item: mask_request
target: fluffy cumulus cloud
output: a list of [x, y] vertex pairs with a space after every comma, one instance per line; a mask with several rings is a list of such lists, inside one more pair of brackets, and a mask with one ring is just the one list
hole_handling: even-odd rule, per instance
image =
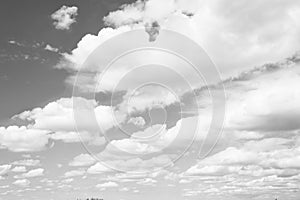
[[[28, 127], [45, 130], [50, 130], [53, 132], [58, 132], [52, 137], [55, 139], [59, 139], [68, 141], [72, 141], [73, 137], [75, 142], [79, 140], [78, 135], [84, 139], [88, 139], [88, 135], [87, 132], [93, 133], [101, 130], [104, 132], [111, 128], [115, 126], [115, 117], [121, 123], [126, 117], [115, 112], [114, 107], [98, 105], [95, 100], [89, 100], [84, 98], [78, 97], [73, 98], [62, 98], [57, 100], [53, 102], [48, 103], [44, 108], [36, 108], [30, 111], [25, 111], [13, 117], [28, 121], [31, 123]], [[66, 132], [71, 132], [68, 137]], [[78, 132], [79, 130], [79, 134], [76, 134]]]
[[[105, 23], [116, 29], [105, 28], [101, 30], [98, 36], [86, 35], [80, 42], [77, 47], [68, 58], [73, 61], [80, 59], [82, 63], [91, 51], [84, 51], [90, 44], [97, 45], [107, 38], [105, 32], [121, 33], [121, 29], [130, 26], [133, 28], [140, 27], [157, 20], [161, 27], [177, 31], [190, 37], [204, 47], [215, 62], [220, 68], [222, 72], [225, 72], [242, 67], [247, 67], [262, 64], [266, 62], [282, 59], [288, 56], [298, 50], [297, 40], [299, 40], [299, 20], [300, 6], [297, 0], [291, 0], [287, 2], [275, 1], [253, 1], [249, 2], [245, 0], [228, 4], [227, 0], [207, 1], [194, 0], [187, 3], [182, 0], [179, 1], [169, 0], [164, 1], [154, 0], [148, 1], [138, 1], [135, 3], [122, 6], [119, 10], [109, 13], [104, 19]], [[273, 48], [280, 47], [274, 53]], [[278, 26], [282, 28], [278, 32]]]
[[49, 142], [49, 138], [48, 133], [50, 132], [46, 130], [30, 129], [24, 126], [20, 127], [16, 126], [10, 126], [6, 128], [0, 126], [0, 145], [3, 147], [15, 152], [24, 152], [39, 151], [44, 149], [48, 146]]
[[298, 164], [300, 153], [298, 144], [293, 139], [275, 138], [265, 138], [267, 139], [255, 140], [251, 140], [243, 144], [239, 144], [240, 147], [229, 147], [215, 154], [198, 161], [198, 163], [187, 170], [184, 175], [193, 177], [202, 176], [217, 176], [240, 175], [245, 175], [250, 177], [248, 178], [255, 178], [268, 176], [289, 177], [297, 176], [300, 171], [299, 164]]
[[[43, 107], [26, 111], [13, 117], [28, 123], [26, 127], [13, 126], [0, 128], [0, 147], [15, 152], [44, 150], [49, 145], [49, 141], [59, 141], [70, 143], [83, 141], [95, 145], [101, 146], [94, 155], [97, 159], [89, 154], [80, 154], [69, 161], [70, 171], [65, 172], [61, 184], [70, 184], [78, 176], [86, 178], [97, 173], [106, 178], [95, 187], [102, 189], [117, 186], [122, 182], [134, 182], [140, 185], [155, 186], [161, 178], [172, 185], [177, 184], [191, 187], [182, 191], [184, 197], [209, 194], [234, 196], [243, 195], [262, 197], [267, 194], [278, 194], [282, 191], [299, 192], [300, 168], [300, 120], [300, 93], [298, 88], [300, 84], [300, 75], [299, 54], [277, 63], [262, 65], [249, 70], [243, 69], [291, 56], [299, 47], [299, 28], [300, 6], [298, 0], [279, 1], [267, 0], [262, 2], [258, 0], [229, 2], [225, 0], [210, 1], [191, 0], [189, 4], [182, 0], [148, 0], [122, 6], [119, 10], [110, 13], [103, 19], [109, 27], [103, 28], [97, 35], [87, 34], [70, 53], [64, 53], [61, 62], [55, 67], [68, 70], [71, 74], [65, 81], [70, 84], [74, 83], [78, 71], [82, 70], [77, 79], [80, 91], [112, 93], [115, 87], [124, 93], [120, 102], [113, 106], [103, 105], [96, 101], [79, 97], [73, 98], [62, 98], [49, 103]], [[101, 64], [103, 56], [92, 58], [91, 63], [81, 68], [86, 59], [98, 46], [114, 36], [141, 27], [156, 37], [154, 43], [159, 41], [164, 28], [174, 30], [188, 36], [203, 47], [219, 67], [224, 76], [240, 70], [245, 71], [220, 83], [212, 82], [208, 89], [219, 92], [222, 88], [220, 84], [224, 84], [226, 91], [226, 114], [222, 135], [215, 149], [204, 158], [183, 163], [185, 169], [174, 168], [183, 173], [166, 172], [166, 170], [154, 171], [168, 165], [174, 165], [173, 160], [192, 142], [206, 141], [208, 131], [212, 120], [211, 111], [213, 106], [202, 91], [207, 91], [193, 74], [187, 71], [186, 64], [167, 55], [154, 52], [140, 52], [116, 63], [105, 75]], [[166, 122], [150, 124], [145, 112], [155, 108], [162, 108], [173, 115], [169, 108], [178, 104], [188, 107], [190, 102], [190, 88], [178, 79], [179, 74], [191, 81], [200, 108], [180, 112], [181, 119], [172, 119], [172, 123]], [[0, 166], [0, 177], [11, 171], [15, 173], [15, 178], [21, 178], [12, 184], [27, 187], [31, 181], [24, 179], [44, 175], [44, 168], [26, 169], [32, 166], [40, 166], [40, 160], [26, 159]], [[56, 12], [56, 28], [61, 29], [69, 29], [75, 18], [78, 9], [63, 7], [60, 15]], [[119, 138], [117, 127], [126, 129], [127, 125], [132, 132], [125, 137]], [[169, 64], [174, 68], [158, 68], [150, 64], [153, 60]], [[197, 152], [189, 151], [183, 156], [184, 161], [190, 161]], [[129, 67], [134, 64], [143, 64], [149, 64], [141, 70]], [[152, 79], [168, 87], [147, 85]], [[105, 133], [113, 139], [106, 141], [100, 133]], [[135, 187], [123, 191], [138, 191]], [[153, 24], [160, 29], [151, 30]], [[96, 87], [100, 78], [103, 83]], [[150, 172], [154, 173], [133, 173], [129, 172]], [[118, 174], [116, 170], [124, 172]], [[59, 187], [71, 187], [65, 185]]]
[[69, 30], [71, 25], [76, 22], [76, 17], [78, 14], [78, 8], [75, 6], [65, 6], [65, 5], [63, 6], [52, 14], [51, 17], [54, 20], [53, 25], [54, 25], [56, 29], [65, 30]]
[[[197, 180], [209, 180], [210, 183], [220, 183], [221, 186], [214, 186], [215, 193], [222, 194], [254, 194], [258, 187], [250, 185], [257, 182], [261, 188], [261, 194], [265, 194], [269, 192], [276, 192], [274, 188], [267, 188], [271, 185], [281, 184], [276, 190], [296, 190], [299, 179], [299, 167], [298, 163], [299, 155], [299, 112], [299, 107], [297, 103], [299, 99], [299, 91], [296, 86], [299, 85], [299, 68], [298, 53], [295, 56], [279, 63], [269, 64], [246, 71], [223, 82], [227, 92], [227, 116], [224, 125], [224, 129], [222, 138], [219, 142], [219, 149], [209, 155], [203, 159], [198, 160], [197, 164], [189, 168], [181, 177], [181, 182], [187, 184]], [[200, 195], [199, 191], [209, 191], [213, 188], [206, 187], [204, 183], [198, 191], [185, 192], [188, 195]], [[248, 186], [244, 189], [239, 191], [235, 190], [243, 186]], [[230, 181], [221, 183], [221, 179]]]
[[[130, 30], [148, 27], [152, 24], [158, 24], [160, 28], [158, 32], [157, 41], [164, 35], [159, 33], [165, 28], [179, 32], [187, 36], [205, 49], [208, 54], [217, 65], [224, 77], [237, 71], [268, 62], [280, 60], [293, 54], [299, 47], [297, 43], [300, 33], [298, 20], [300, 8], [298, 1], [292, 0], [285, 3], [269, 1], [243, 1], [228, 4], [227, 0], [219, 0], [215, 2], [194, 0], [189, 2], [168, 0], [166, 1], [150, 0], [148, 1], [138, 1], [132, 4], [123, 5], [119, 10], [111, 12], [104, 18], [104, 22], [109, 26], [100, 30], [97, 35], [87, 34], [79, 41], [76, 48], [70, 53], [63, 54], [63, 60], [55, 67], [69, 70], [71, 74], [65, 82], [73, 84], [76, 79], [79, 88], [84, 91], [110, 91], [114, 88], [127, 91], [119, 108], [124, 113], [140, 112], [158, 105], [165, 107], [178, 102], [177, 97], [183, 94], [179, 92], [191, 89], [179, 80], [174, 70], [178, 72], [195, 87], [199, 85], [199, 78], [195, 77], [194, 73], [188, 73], [187, 66], [180, 60], [161, 53], [154, 52], [140, 52], [115, 62], [106, 72], [105, 67], [101, 65], [104, 61], [101, 56], [93, 56], [92, 52], [100, 45], [112, 37], [126, 32]], [[295, 74], [294, 82], [286, 82], [289, 78], [280, 78], [285, 85], [284, 87], [279, 81], [273, 86], [274, 90], [269, 90], [267, 84], [261, 81], [259, 86], [254, 86], [257, 83], [253, 80], [253, 88], [241, 88], [245, 92], [235, 91], [236, 96], [231, 99], [228, 107], [236, 108], [228, 112], [229, 126], [239, 129], [254, 130], [268, 130], [267, 123], [274, 129], [284, 129], [282, 120], [286, 120], [285, 126], [297, 128], [297, 116], [283, 116], [289, 112], [286, 106], [281, 106], [281, 110], [274, 110], [267, 114], [263, 113], [265, 102], [272, 108], [277, 107], [288, 99], [290, 105], [294, 105], [292, 85], [297, 84], [297, 78]], [[132, 92], [139, 86], [151, 79], [151, 81], [163, 83], [173, 89], [174, 94], [160, 88], [149, 88], [145, 87], [136, 93]], [[143, 65], [155, 62], [173, 67], [169, 69], [150, 67], [146, 69], [134, 69], [129, 66]], [[272, 99], [272, 93], [278, 93], [281, 99], [273, 105], [269, 104], [267, 99], [259, 101], [261, 105], [257, 104], [256, 97], [265, 98], [267, 92]], [[91, 54], [91, 63], [84, 63]], [[245, 94], [245, 101], [237, 99]], [[271, 125], [274, 120], [278, 122], [275, 127]], [[245, 115], [245, 107], [250, 112]], [[107, 48], [106, 55], [111, 56]], [[268, 84], [273, 84], [272, 80], [268, 80]], [[296, 108], [288, 108], [296, 112]], [[282, 118], [277, 118], [279, 112]], [[286, 86], [292, 89], [285, 90]], [[79, 76], [75, 74], [80, 70]], [[278, 32], [278, 26], [282, 28]]]

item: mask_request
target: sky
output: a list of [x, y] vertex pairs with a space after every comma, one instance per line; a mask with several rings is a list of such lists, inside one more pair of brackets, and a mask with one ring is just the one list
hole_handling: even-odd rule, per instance
[[0, 9], [0, 96], [0, 200], [20, 199], [29, 200], [46, 198], [50, 200], [100, 198], [107, 200], [170, 199], [241, 200], [254, 199], [261, 200], [276, 199], [298, 200], [300, 196], [300, 89], [300, 4], [298, 0], [252, 0], [215, 0], [162, 0], [134, 1], [120, 0], [46, 1], [30, 0], [26, 1], [4, 0]]

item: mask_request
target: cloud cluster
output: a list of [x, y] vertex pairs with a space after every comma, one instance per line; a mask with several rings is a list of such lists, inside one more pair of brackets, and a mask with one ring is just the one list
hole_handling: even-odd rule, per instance
[[[269, 0], [264, 2], [256, 1], [249, 2], [245, 0], [234, 3], [228, 4], [226, 0], [219, 0], [214, 2], [208, 1], [193, 0], [188, 3], [182, 0], [177, 1], [171, 0], [162, 1], [156, 0], [151, 0], [147, 1], [138, 1], [132, 4], [123, 5], [120, 10], [114, 11], [110, 13], [104, 18], [104, 22], [116, 29], [106, 28], [102, 29], [97, 36], [85, 35], [79, 43], [77, 48], [73, 50], [71, 55], [66, 56], [66, 58], [77, 63], [79, 59], [84, 60], [95, 47], [108, 37], [104, 33], [109, 32], [113, 35], [122, 32], [130, 25], [133, 29], [157, 21], [162, 28], [166, 28], [177, 31], [188, 36], [203, 46], [211, 57], [224, 73], [235, 71], [239, 68], [243, 68], [262, 64], [282, 59], [297, 51], [299, 47], [296, 41], [299, 40], [299, 22], [298, 22], [300, 6], [297, 0], [291, 0], [287, 2], [282, 2], [278, 1], [274, 2]], [[92, 46], [89, 51], [85, 51], [90, 43]], [[272, 50], [277, 48], [277, 52]], [[278, 27], [282, 27], [279, 31]]]
[[30, 178], [42, 176], [44, 175], [44, 169], [42, 168], [36, 168], [38, 169], [33, 169], [27, 172], [20, 175], [16, 175], [15, 178]]
[[41, 162], [39, 161], [41, 160], [28, 159], [26, 160], [20, 160], [12, 162], [13, 165], [17, 165], [32, 166], [39, 166]]
[[28, 128], [24, 126], [20, 127], [14, 126], [10, 126], [6, 128], [0, 126], [0, 146], [1, 146], [15, 152], [30, 151], [39, 151], [45, 149], [45, 148], [49, 143], [49, 138], [48, 133], [50, 133], [50, 131], [46, 130], [32, 129], [28, 129]]
[[53, 25], [54, 25], [56, 29], [63, 30], [69, 30], [71, 25], [76, 22], [76, 17], [78, 14], [78, 8], [75, 6], [67, 6], [63, 5], [63, 6], [52, 14], [51, 17], [54, 20]]
[[[48, 103], [44, 108], [36, 108], [30, 111], [24, 111], [24, 112], [14, 116], [14, 118], [19, 118], [31, 122], [29, 127], [39, 129], [45, 130], [49, 130], [55, 132], [60, 132], [53, 138], [57, 139], [64, 138], [64, 132], [70, 132], [83, 131], [82, 136], [84, 136], [86, 131], [99, 131], [99, 128], [104, 131], [108, 130], [116, 125], [114, 120], [115, 116], [121, 123], [124, 118], [122, 115], [118, 116], [118, 113], [114, 111], [112, 107], [108, 106], [97, 105], [97, 102], [94, 100], [89, 100], [84, 98], [78, 97], [71, 98], [62, 98], [57, 100], [53, 102]], [[76, 137], [74, 132], [74, 137]]]

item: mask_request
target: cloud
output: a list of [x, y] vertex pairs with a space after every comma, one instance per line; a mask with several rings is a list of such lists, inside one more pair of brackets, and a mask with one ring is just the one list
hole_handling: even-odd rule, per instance
[[29, 129], [24, 126], [19, 127], [17, 126], [10, 126], [6, 128], [0, 126], [0, 145], [3, 147], [15, 152], [30, 152], [44, 150], [49, 144], [49, 138], [48, 134], [51, 131], [34, 129]]
[[118, 187], [118, 184], [114, 182], [108, 182], [101, 184], [97, 184], [96, 187], [99, 188], [107, 188], [114, 187]]
[[300, 167], [298, 163], [300, 154], [299, 147], [293, 139], [275, 138], [265, 138], [267, 139], [256, 140], [252, 140], [242, 144], [237, 145], [241, 147], [229, 147], [219, 152], [207, 157], [202, 160], [199, 160], [197, 164], [189, 168], [184, 174], [184, 176], [214, 176], [237, 175], [245, 175], [249, 177], [261, 177], [274, 175], [280, 177], [284, 176], [289, 177], [294, 176], [299, 174]]
[[163, 2], [158, 0], [153, 0], [145, 2], [143, 1], [138, 1], [134, 3], [125, 5], [122, 6], [120, 10], [114, 11], [110, 13], [105, 17], [104, 18], [105, 23], [112, 26], [117, 27], [125, 25], [129, 25], [139, 23], [145, 23], [155, 21], [161, 21], [167, 18], [176, 10], [176, 6], [175, 1], [171, 0], [167, 0]]
[[81, 169], [79, 170], [73, 170], [69, 171], [64, 174], [64, 177], [68, 178], [69, 177], [81, 176], [85, 174], [85, 171]]
[[24, 166], [18, 166], [14, 167], [11, 171], [14, 172], [26, 172], [26, 167]]
[[66, 6], [64, 5], [58, 10], [51, 14], [51, 18], [54, 20], [53, 25], [54, 25], [56, 29], [63, 30], [69, 30], [71, 25], [76, 22], [76, 17], [78, 14], [78, 8], [75, 6]]
[[49, 51], [57, 53], [58, 51], [59, 53], [59, 49], [51, 46], [52, 45], [47, 44], [44, 49]]
[[62, 180], [62, 183], [70, 183], [74, 181], [74, 179], [73, 178], [70, 178]]
[[144, 118], [142, 117], [132, 117], [134, 118], [130, 118], [128, 121], [128, 123], [131, 123], [137, 126], [138, 127], [143, 127], [146, 123]]
[[88, 168], [87, 173], [92, 174], [99, 174], [109, 172], [113, 172], [113, 169], [110, 168], [104, 165], [100, 162], [97, 162], [96, 164]]
[[[134, 91], [129, 91], [128, 94], [124, 95], [123, 100], [123, 102], [119, 105], [120, 107], [121, 112], [128, 113], [138, 113], [146, 110], [150, 110], [154, 108], [165, 108], [165, 107], [179, 102], [179, 100], [178, 96], [165, 88], [164, 88], [157, 86], [150, 85], [139, 89], [140, 90]], [[115, 81], [118, 82], [118, 80]]]
[[18, 186], [25, 187], [29, 186], [31, 182], [27, 179], [21, 179], [14, 181], [13, 184]]
[[78, 71], [82, 66], [82, 65], [89, 55], [101, 44], [110, 38], [119, 34], [130, 30], [130, 27], [122, 27], [115, 29], [111, 28], [107, 27], [109, 28], [104, 28], [99, 31], [98, 35], [96, 35], [88, 34], [81, 38], [81, 39], [77, 44], [76, 48], [72, 50], [71, 54], [67, 53], [66, 53], [61, 54], [65, 57], [54, 67], [61, 69], [66, 69], [72, 71]]
[[78, 166], [76, 167], [81, 166], [81, 167], [84, 166], [89, 166], [95, 163], [96, 161], [94, 157], [93, 157], [89, 154], [81, 154], [79, 155], [74, 158], [73, 159], [69, 164], [71, 166]]
[[40, 160], [28, 159], [26, 160], [21, 160], [12, 162], [13, 165], [17, 165], [32, 166], [39, 166], [40, 164]]
[[88, 144], [89, 145], [95, 145], [100, 146], [106, 143], [104, 137], [100, 137], [90, 133], [90, 132], [85, 131], [77, 132], [58, 131], [52, 134], [51, 135], [51, 139], [55, 140], [59, 140], [64, 142], [65, 143], [73, 143], [84, 142]]
[[[132, 157], [132, 156], [128, 158], [125, 157], [117, 159], [105, 160], [101, 161], [105, 163], [105, 165], [100, 163], [97, 167], [100, 168], [99, 173], [102, 173], [112, 171], [134, 172], [141, 173], [146, 173], [150, 171], [160, 170], [164, 167], [169, 166], [173, 166], [173, 161], [171, 156], [169, 155], [158, 155], [158, 156], [147, 159], [148, 158], [144, 159], [137, 157]], [[96, 170], [95, 170], [97, 173], [97, 168], [95, 166]], [[95, 168], [90, 168], [93, 169]]]
[[39, 168], [31, 170], [26, 173], [20, 174], [22, 175], [17, 175], [16, 178], [30, 178], [42, 176], [44, 175], [44, 169], [42, 168]]
[[151, 186], [155, 186], [157, 182], [157, 181], [151, 178], [146, 178], [142, 180], [137, 182], [137, 184]]
[[[180, 32], [190, 37], [203, 46], [211, 57], [220, 68], [221, 72], [258, 65], [284, 58], [298, 50], [299, 46], [293, 42], [299, 40], [299, 22], [296, 20], [299, 16], [300, 6], [296, 0], [292, 0], [284, 3], [280, 1], [275, 2], [271, 1], [267, 1], [261, 2], [257, 0], [251, 2], [244, 0], [228, 5], [226, 0], [219, 0], [214, 2], [197, 0], [187, 3], [183, 0], [177, 1], [169, 0], [165, 1], [153, 0], [148, 1], [140, 1], [122, 6], [120, 10], [114, 11], [108, 14], [104, 19], [107, 24], [116, 27], [138, 24], [145, 24], [150, 22], [157, 21], [162, 28], [166, 28]], [[272, 51], [274, 47], [281, 47], [280, 50]], [[278, 24], [281, 24], [282, 29], [278, 32]], [[185, 13], [192, 13], [188, 18]]]
[[0, 176], [5, 175], [8, 171], [9, 173], [10, 168], [11, 170], [11, 165], [0, 165]]
[[297, 103], [300, 99], [300, 93], [296, 86], [300, 84], [300, 77], [298, 74], [300, 70], [299, 64], [285, 64], [285, 68], [262, 74], [251, 79], [231, 82], [225, 85], [227, 89], [228, 98], [227, 121], [225, 127], [233, 129], [252, 131], [279, 131], [296, 130], [300, 128], [299, 124], [300, 110], [299, 104]]
[[[113, 127], [116, 126], [115, 118], [120, 122], [125, 121], [125, 115], [120, 114], [116, 111], [114, 107], [108, 106], [97, 105], [97, 102], [94, 100], [89, 100], [84, 98], [78, 97], [71, 98], [62, 98], [55, 101], [49, 103], [43, 108], [36, 108], [30, 111], [24, 111], [24, 112], [14, 116], [13, 118], [19, 118], [31, 122], [30, 127], [38, 129], [50, 130], [57, 133], [52, 138], [59, 139], [65, 139], [67, 142], [72, 140], [76, 141], [79, 139], [78, 134], [85, 139], [95, 136], [93, 133], [96, 133], [100, 131], [104, 132]], [[68, 137], [66, 132], [70, 132]], [[88, 133], [92, 134], [89, 137]], [[79, 131], [77, 135], [76, 134], [77, 131]]]

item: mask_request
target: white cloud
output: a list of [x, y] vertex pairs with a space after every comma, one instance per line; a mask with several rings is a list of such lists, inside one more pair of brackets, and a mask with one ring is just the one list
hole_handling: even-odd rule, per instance
[[300, 100], [300, 93], [297, 87], [300, 83], [300, 78], [298, 74], [300, 70], [299, 64], [283, 64], [284, 68], [278, 70], [265, 72], [256, 77], [253, 77], [248, 80], [234, 81], [226, 85], [228, 97], [227, 105], [228, 107], [226, 115], [227, 119], [225, 126], [227, 128], [252, 131], [277, 131], [296, 130], [300, 128], [299, 126], [300, 108], [298, 103]]
[[100, 146], [106, 143], [104, 137], [95, 136], [89, 132], [85, 131], [76, 132], [58, 131], [52, 134], [51, 135], [51, 139], [56, 140], [60, 140], [66, 143], [70, 143], [85, 142], [90, 145], [95, 145]]
[[118, 122], [122, 122], [126, 119], [124, 114], [119, 114], [113, 107], [100, 105], [98, 106], [95, 100], [90, 100], [79, 97], [75, 97], [73, 98], [62, 98], [57, 100], [53, 102], [48, 103], [44, 108], [36, 108], [30, 111], [26, 111], [14, 116], [14, 118], [18, 118], [32, 122], [31, 127], [36, 129], [40, 129], [49, 130], [56, 132], [58, 132], [51, 136], [55, 139], [59, 139], [64, 140], [68, 142], [74, 141], [79, 141], [78, 134], [83, 139], [95, 138], [97, 132], [106, 131], [116, 125], [115, 118]]
[[70, 183], [74, 181], [74, 179], [73, 178], [70, 178], [62, 180], [62, 183]]
[[[226, 0], [220, 0], [212, 2], [207, 0], [203, 1], [197, 0], [187, 3], [183, 0], [179, 1], [168, 0], [164, 1], [154, 0], [148, 1], [138, 1], [135, 3], [122, 6], [120, 10], [111, 12], [103, 20], [108, 24], [118, 28], [110, 29], [105, 28], [101, 30], [98, 36], [88, 35], [82, 38], [78, 46], [68, 58], [73, 61], [87, 57], [94, 48], [92, 48], [88, 51], [84, 51], [89, 45], [98, 46], [100, 42], [106, 39], [101, 33], [108, 31], [112, 33], [120, 32], [120, 29], [130, 26], [134, 28], [143, 26], [147, 23], [157, 21], [162, 27], [177, 31], [190, 37], [204, 47], [211, 57], [224, 73], [235, 71], [239, 68], [244, 68], [282, 59], [290, 55], [300, 48], [297, 42], [299, 39], [299, 24], [300, 6], [297, 0], [293, 0], [286, 2], [278, 1], [274, 2], [270, 0], [262, 2], [257, 0], [251, 2], [244, 0], [229, 5]], [[192, 13], [192, 16], [187, 17], [186, 13]], [[278, 26], [282, 27], [278, 32]], [[277, 51], [273, 51], [274, 47]]]
[[39, 166], [40, 164], [40, 160], [28, 159], [26, 160], [21, 160], [12, 162], [13, 165], [17, 165], [32, 166]]
[[137, 182], [136, 183], [141, 185], [154, 186], [156, 185], [157, 181], [151, 178], [146, 178]]
[[54, 25], [56, 29], [65, 30], [69, 30], [71, 25], [76, 22], [76, 17], [78, 14], [78, 8], [75, 6], [66, 6], [64, 5], [58, 10], [54, 12], [51, 16], [52, 19], [54, 20], [53, 25]]
[[16, 172], [26, 172], [26, 167], [24, 166], [18, 166], [14, 167], [11, 171]]
[[27, 128], [24, 126], [19, 127], [17, 126], [10, 126], [6, 128], [0, 126], [0, 145], [3, 147], [15, 152], [28, 152], [44, 150], [48, 146], [49, 142], [49, 138], [48, 134], [50, 131], [45, 130], [31, 129]]
[[99, 188], [107, 188], [114, 187], [118, 187], [118, 184], [114, 182], [108, 182], [101, 184], [97, 184], [96, 187]]
[[199, 160], [197, 164], [189, 168], [184, 174], [184, 176], [210, 176], [239, 175], [245, 175], [249, 177], [261, 177], [275, 175], [279, 177], [290, 177], [299, 174], [300, 167], [299, 163], [300, 153], [299, 148], [293, 139], [275, 138], [267, 138], [265, 139], [249, 141], [244, 144], [237, 144], [241, 147], [230, 147], [206, 158]]
[[73, 49], [71, 54], [64, 53], [64, 60], [57, 65], [56, 64], [56, 68], [60, 68], [60, 69], [64, 68], [77, 71], [78, 70], [82, 67], [82, 65], [89, 55], [101, 44], [110, 38], [114, 36], [127, 31], [130, 30], [130, 27], [121, 27], [117, 29], [109, 28], [104, 28], [99, 31], [98, 35], [86, 34], [77, 44], [77, 48]]
[[138, 127], [143, 127], [146, 123], [144, 118], [142, 117], [132, 117], [134, 118], [130, 118], [128, 121], [128, 123], [131, 123], [137, 126]]
[[95, 163], [96, 161], [96, 159], [89, 154], [81, 154], [79, 155], [74, 158], [73, 159], [69, 164], [71, 166], [89, 166]]
[[[164, 88], [151, 85], [150, 86], [142, 88], [137, 91], [132, 92], [131, 90], [130, 92], [123, 97], [123, 101], [121, 105], [120, 106], [121, 111], [128, 113], [140, 112], [148, 109], [155, 108], [163, 108], [174, 103], [179, 102], [179, 98], [176, 94], [171, 91], [169, 91], [165, 88]], [[120, 81], [116, 79], [114, 83], [118, 83]]]
[[40, 168], [35, 169], [31, 170], [26, 173], [24, 173], [20, 176], [26, 178], [30, 178], [34, 177], [43, 176], [44, 174], [44, 169]]
[[11, 170], [11, 165], [0, 165], [0, 176], [3, 175], [5, 175], [8, 171], [9, 173], [10, 168]]
[[114, 170], [104, 165], [100, 162], [97, 162], [96, 164], [88, 168], [87, 173], [92, 174], [99, 174], [108, 172], [112, 172]]
[[81, 176], [85, 174], [85, 171], [81, 169], [79, 170], [72, 170], [65, 173], [64, 175], [66, 178], [70, 177]]
[[49, 51], [57, 53], [58, 51], [59, 53], [59, 49], [51, 46], [52, 45], [47, 44], [44, 49]]
[[18, 186], [25, 187], [29, 186], [31, 182], [27, 179], [21, 179], [14, 181], [13, 184]]
[[[157, 155], [159, 156], [154, 156], [151, 158], [145, 159], [135, 156], [125, 157], [127, 156], [121, 156], [118, 158], [113, 158], [113, 156], [111, 160], [102, 160], [102, 162], [106, 164], [105, 165], [100, 163], [98, 163], [90, 168], [87, 172], [102, 173], [113, 171], [133, 172], [142, 173], [146, 173], [150, 171], [152, 172], [156, 170], [160, 170], [165, 167], [168, 166], [173, 166], [173, 161], [171, 156], [169, 155]], [[100, 158], [103, 159], [105, 158]]]

